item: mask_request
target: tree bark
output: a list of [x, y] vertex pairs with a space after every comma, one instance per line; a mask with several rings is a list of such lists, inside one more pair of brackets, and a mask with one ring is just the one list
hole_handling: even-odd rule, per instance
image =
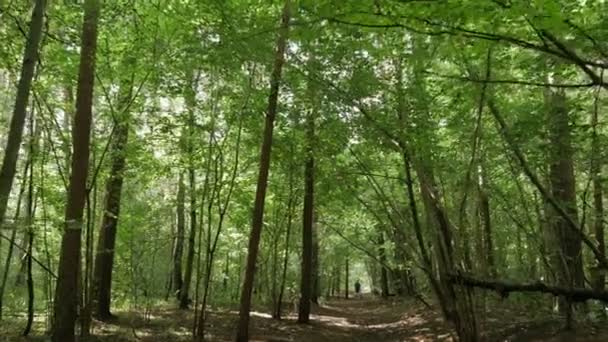
[[180, 172], [178, 181], [177, 204], [176, 214], [177, 222], [174, 253], [173, 254], [173, 282], [174, 294], [179, 301], [183, 282], [182, 271], [182, 264], [183, 250], [185, 235], [185, 186], [183, 180], [183, 173]]
[[189, 170], [190, 200], [190, 229], [188, 239], [188, 249], [187, 253], [184, 277], [180, 293], [180, 301], [179, 305], [180, 309], [188, 309], [190, 300], [189, 295], [190, 285], [192, 277], [195, 251], [196, 229], [196, 199], [195, 176], [195, 169], [191, 166]]
[[[0, 282], [0, 320], [2, 319], [3, 313], [3, 300], [9, 273], [10, 271], [11, 262], [15, 245], [19, 248], [18, 244], [16, 242], [17, 228], [14, 224], [11, 229], [11, 233], [10, 238], [7, 238], [9, 244], [7, 248], [6, 257], [4, 263], [3, 273]], [[29, 155], [24, 167], [22, 175], [22, 181], [20, 187], [19, 194], [17, 199], [16, 210], [14, 216], [14, 221], [17, 221], [20, 216], [21, 204], [24, 192], [25, 192], [27, 183], [26, 179], [29, 168], [32, 161], [32, 157], [33, 156]]]
[[264, 209], [271, 154], [274, 124], [276, 114], [281, 75], [285, 57], [290, 18], [290, 0], [286, 0], [282, 13], [281, 26], [277, 42], [275, 58], [271, 81], [262, 145], [260, 155], [259, 171], [252, 218], [252, 226], [249, 239], [247, 263], [241, 294], [238, 326], [235, 340], [238, 342], [246, 342], [249, 338], [249, 314], [251, 306], [251, 298], [254, 280], [256, 263], [263, 223]]
[[[598, 118], [600, 89], [598, 88], [591, 119], [592, 132], [591, 143], [591, 162], [590, 173], [592, 178], [593, 190], [593, 204], [594, 210], [593, 229], [595, 238], [597, 242], [598, 250], [602, 253], [604, 258], [606, 257], [605, 253], [606, 247], [604, 233], [604, 220], [603, 197], [602, 172], [603, 161], [600, 138], [598, 132]], [[602, 290], [605, 288], [605, 271], [599, 267], [593, 267], [595, 273], [592, 280], [595, 289]], [[604, 309], [602, 312], [605, 315]]]
[[126, 152], [125, 150], [128, 139], [129, 124], [127, 116], [116, 123], [116, 127], [114, 139], [111, 149], [111, 169], [109, 178], [106, 188], [106, 200], [104, 213], [101, 227], [98, 238], [97, 251], [94, 270], [94, 286], [96, 290], [95, 297], [96, 302], [95, 317], [101, 320], [107, 320], [113, 317], [110, 310], [111, 300], [112, 272], [113, 267], [115, 243], [121, 203], [121, 195], [123, 183], [123, 177], [126, 161]]
[[[547, 122], [550, 147], [550, 163], [549, 167], [551, 190], [552, 197], [562, 205], [567, 214], [576, 222], [577, 215], [575, 181], [573, 155], [573, 151], [571, 143], [571, 132], [565, 94], [562, 90], [553, 90], [548, 87], [545, 91], [545, 96], [547, 107]], [[572, 232], [569, 226], [569, 222], [555, 212], [551, 212], [549, 220], [555, 239], [557, 251], [553, 266], [557, 272], [557, 283], [562, 286], [584, 287], [584, 278], [582, 262], [582, 245], [581, 238]], [[560, 302], [560, 310], [566, 317], [567, 328], [571, 326], [572, 309], [569, 301], [564, 298]]]
[[461, 274], [454, 274], [450, 275], [450, 282], [456, 285], [470, 287], [476, 287], [496, 291], [501, 297], [506, 298], [512, 292], [526, 292], [547, 293], [556, 296], [563, 296], [568, 298], [573, 302], [582, 302], [593, 299], [608, 303], [608, 291], [599, 290], [577, 287], [571, 287], [553, 286], [545, 284], [541, 282], [529, 283], [518, 283], [501, 280], [493, 280], [479, 279], [469, 275]]
[[39, 54], [39, 46], [42, 34], [43, 25], [46, 0], [36, 0], [32, 14], [29, 28], [29, 32], [24, 52], [20, 77], [18, 85], [13, 114], [11, 119], [7, 142], [2, 163], [0, 170], [0, 226], [4, 221], [9, 197], [14, 179], [19, 151], [21, 144], [26, 117], [26, 111], [29, 100], [31, 86]]
[[298, 317], [298, 323], [308, 323], [310, 319], [311, 301], [313, 281], [312, 266], [313, 268], [313, 226], [314, 204], [314, 150], [313, 145], [315, 133], [314, 129], [314, 110], [308, 118], [308, 146], [306, 156], [305, 173], [304, 177], [305, 183], [303, 214], [302, 239], [302, 259], [301, 270], [300, 299]]
[[193, 271], [195, 251], [197, 222], [196, 213], [196, 173], [194, 163], [194, 137], [195, 121], [194, 110], [196, 99], [196, 90], [198, 86], [198, 73], [195, 77], [193, 72], [189, 73], [190, 81], [189, 85], [186, 90], [186, 104], [188, 108], [187, 138], [186, 143], [188, 163], [189, 189], [190, 203], [189, 202], [190, 218], [190, 229], [188, 237], [188, 246], [184, 276], [180, 292], [179, 303], [180, 309], [188, 309], [190, 300], [189, 294]]
[[321, 272], [319, 250], [320, 250], [319, 241], [318, 223], [317, 216], [313, 214], [313, 218], [312, 255], [312, 283], [311, 302], [315, 304], [319, 304], [319, 298], [321, 295]]
[[33, 109], [30, 116], [30, 131], [29, 154], [30, 158], [29, 169], [28, 190], [26, 206], [26, 218], [25, 222], [27, 231], [27, 255], [24, 257], [26, 261], [27, 288], [28, 298], [27, 306], [28, 308], [27, 323], [22, 335], [24, 336], [28, 336], [31, 330], [34, 319], [34, 288], [32, 270], [32, 258], [34, 238], [34, 204], [35, 200], [34, 189], [34, 163], [37, 144], [37, 136], [35, 133], [35, 126], [34, 113]]
[[79, 265], [81, 250], [81, 238], [88, 172], [94, 79], [95, 71], [95, 56], [97, 44], [97, 37], [98, 19], [101, 5], [99, 0], [86, 0], [84, 4], [84, 13], [76, 109], [72, 139], [73, 150], [71, 167], [73, 171], [70, 177], [65, 214], [65, 231], [62, 239], [56, 291], [54, 314], [54, 323], [52, 337], [52, 342], [71, 342], [75, 340], [74, 331], [77, 316]]
[[348, 255], [345, 260], [345, 277], [344, 298], [347, 299], [349, 298], [349, 260]]
[[378, 248], [379, 258], [382, 264], [380, 266], [381, 297], [384, 298], [388, 298], [389, 294], [389, 284], [387, 268], [385, 266], [387, 263], [386, 251], [384, 247], [384, 236], [382, 232], [379, 232], [378, 241]]
[[480, 162], [478, 189], [479, 216], [482, 227], [484, 263], [484, 273], [492, 277], [496, 277], [496, 270], [494, 256], [494, 252], [492, 228], [490, 211], [489, 196], [486, 189], [486, 179], [483, 167]]

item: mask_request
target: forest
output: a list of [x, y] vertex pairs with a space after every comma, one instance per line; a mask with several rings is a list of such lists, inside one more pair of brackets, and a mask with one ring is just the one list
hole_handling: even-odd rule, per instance
[[0, 341], [84, 341], [608, 341], [606, 219], [608, 122], [603, 116], [608, 108], [608, 0], [0, 0]]

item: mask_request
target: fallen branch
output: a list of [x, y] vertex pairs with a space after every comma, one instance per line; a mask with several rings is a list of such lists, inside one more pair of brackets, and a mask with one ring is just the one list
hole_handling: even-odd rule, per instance
[[506, 298], [512, 292], [532, 292], [547, 293], [556, 296], [563, 296], [574, 302], [582, 302], [593, 299], [608, 303], [608, 291], [601, 291], [584, 288], [571, 288], [547, 285], [541, 282], [527, 283], [518, 283], [507, 281], [478, 279], [468, 275], [458, 274], [451, 274], [449, 281], [453, 284], [468, 287], [473, 287], [496, 291], [501, 297]]

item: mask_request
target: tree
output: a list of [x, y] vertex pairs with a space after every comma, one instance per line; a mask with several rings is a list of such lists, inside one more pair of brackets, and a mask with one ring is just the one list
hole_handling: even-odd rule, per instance
[[95, 56], [97, 44], [98, 20], [101, 6], [99, 0], [86, 0], [84, 4], [84, 16], [82, 30], [80, 60], [76, 108], [72, 138], [73, 153], [71, 167], [72, 171], [69, 184], [65, 214], [64, 233], [62, 239], [55, 300], [54, 314], [55, 318], [51, 339], [55, 342], [69, 342], [75, 340], [74, 331], [77, 314], [79, 265], [81, 248], [81, 235], [83, 223], [83, 214], [87, 189], [87, 180], [89, 161], [89, 149], [92, 114], [92, 108], [95, 68]]
[[[576, 220], [577, 216], [573, 152], [571, 144], [569, 118], [566, 97], [563, 91], [546, 88], [545, 93], [547, 104], [547, 123], [551, 148], [549, 169], [551, 190], [552, 195], [564, 208], [570, 217]], [[573, 233], [569, 226], [571, 224], [562, 217], [551, 211], [549, 218], [550, 227], [552, 231], [555, 251], [553, 257], [554, 268], [557, 272], [557, 283], [563, 286], [582, 287], [584, 283], [584, 279], [582, 259], [582, 245], [580, 237]], [[567, 326], [571, 328], [571, 303], [563, 299], [560, 304], [560, 311], [567, 316]]]
[[249, 315], [251, 304], [251, 297], [252, 291], [261, 232], [263, 224], [264, 208], [271, 154], [274, 124], [277, 111], [277, 106], [282, 69], [285, 59], [285, 53], [289, 28], [290, 16], [290, 0], [285, 0], [284, 6], [281, 19], [281, 27], [277, 41], [275, 58], [270, 83], [270, 91], [264, 129], [262, 146], [261, 147], [259, 169], [257, 185], [253, 211], [251, 230], [249, 239], [247, 261], [245, 276], [242, 287], [239, 314], [239, 320], [236, 335], [236, 341], [241, 342], [246, 342], [249, 338]]
[[27, 40], [24, 52], [21, 73], [19, 80], [13, 113], [10, 124], [10, 128], [0, 172], [0, 225], [4, 222], [9, 196], [11, 191], [16, 169], [18, 155], [21, 144], [26, 115], [27, 105], [29, 101], [31, 86], [39, 54], [39, 46], [42, 34], [46, 1], [44, 0], [36, 0], [32, 13]]
[[[129, 129], [129, 117], [127, 109], [123, 104], [121, 111], [124, 107], [125, 113], [115, 123], [116, 127], [111, 148], [111, 167], [109, 179], [106, 186], [106, 195], [105, 208], [103, 216], [103, 220], [98, 237], [97, 250], [95, 261], [94, 274], [96, 305], [95, 316], [101, 320], [110, 320], [113, 316], [110, 311], [112, 280], [112, 273], [114, 261], [116, 234], [120, 212], [121, 197], [126, 161], [126, 147], [128, 139]], [[123, 86], [129, 89], [120, 89], [124, 93], [122, 102], [126, 105], [131, 97], [131, 86], [125, 83]]]
[[302, 235], [302, 262], [301, 271], [300, 298], [298, 316], [298, 323], [308, 323], [310, 319], [311, 304], [314, 281], [313, 274], [313, 244], [314, 206], [315, 168], [314, 153], [315, 129], [315, 109], [313, 109], [307, 119], [307, 142], [308, 146], [306, 150], [304, 178], [305, 182]]

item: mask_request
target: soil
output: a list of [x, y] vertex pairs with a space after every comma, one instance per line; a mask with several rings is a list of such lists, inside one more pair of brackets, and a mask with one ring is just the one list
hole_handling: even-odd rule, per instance
[[[439, 341], [455, 341], [452, 329], [445, 323], [437, 310], [431, 310], [419, 302], [412, 300], [382, 299], [371, 296], [365, 296], [360, 298], [344, 299], [334, 299], [314, 307], [310, 324], [297, 324], [294, 312], [289, 313], [283, 320], [273, 320], [268, 313], [257, 311], [251, 312], [250, 341], [283, 342], [324, 342]], [[545, 314], [535, 317], [521, 307], [510, 307], [502, 301], [501, 305], [486, 305], [485, 315], [480, 315], [480, 330], [484, 341], [550, 341], [554, 342], [565, 341], [608, 341], [608, 329], [598, 325], [579, 323], [577, 330], [572, 332], [564, 332], [560, 318]], [[109, 342], [136, 341], [191, 341], [191, 331], [193, 312], [164, 307], [159, 307], [143, 312], [118, 312], [116, 321], [108, 323], [94, 321], [91, 341]], [[208, 317], [206, 341], [232, 341], [234, 329], [238, 313], [230, 310], [213, 310]], [[1, 322], [0, 341], [48, 341], [40, 332], [45, 329], [40, 322], [36, 324], [33, 336], [28, 338], [8, 336], [18, 336], [22, 320]]]

